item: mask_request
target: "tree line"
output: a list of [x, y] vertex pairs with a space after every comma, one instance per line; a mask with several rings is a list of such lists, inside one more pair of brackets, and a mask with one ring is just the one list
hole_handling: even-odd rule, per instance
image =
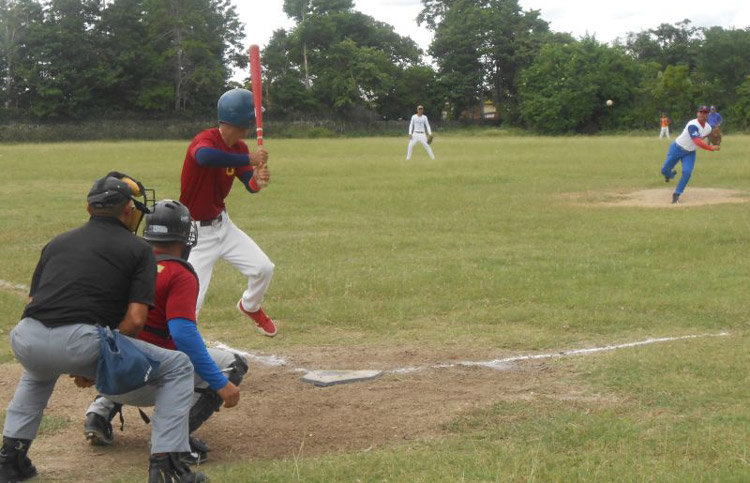
[[[423, 104], [431, 119], [476, 117], [479, 106], [489, 101], [497, 108], [496, 124], [528, 128], [541, 133], [589, 133], [607, 130], [654, 128], [662, 111], [681, 123], [692, 116], [698, 104], [717, 104], [731, 128], [750, 129], [750, 29], [696, 28], [689, 20], [631, 33], [609, 45], [589, 35], [578, 39], [566, 33], [553, 32], [538, 10], [523, 10], [517, 0], [423, 0], [417, 23], [435, 34], [427, 52], [422, 52], [412, 39], [397, 34], [392, 26], [355, 10], [353, 0], [284, 0], [283, 10], [294, 23], [289, 29], [277, 29], [263, 51], [265, 101], [269, 119], [407, 120], [417, 104]], [[126, 117], [212, 117], [217, 97], [230, 86], [232, 70], [246, 67], [243, 27], [230, 0], [0, 0], [0, 71], [2, 75], [0, 119], [36, 121]]]

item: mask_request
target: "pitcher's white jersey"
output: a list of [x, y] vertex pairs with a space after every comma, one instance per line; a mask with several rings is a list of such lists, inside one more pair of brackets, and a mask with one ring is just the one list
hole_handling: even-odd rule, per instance
[[698, 137], [702, 139], [708, 136], [713, 131], [711, 127], [707, 122], [703, 127], [697, 119], [693, 119], [692, 121], [688, 122], [685, 128], [680, 135], [676, 138], [675, 143], [683, 149], [687, 151], [695, 151], [697, 147], [692, 139]]

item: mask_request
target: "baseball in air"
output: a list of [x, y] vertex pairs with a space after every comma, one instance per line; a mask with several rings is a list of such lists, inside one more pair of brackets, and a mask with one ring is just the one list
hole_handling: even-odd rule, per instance
[[610, 107], [613, 106], [614, 102], [614, 101], [610, 99], [606, 101], [606, 105]]

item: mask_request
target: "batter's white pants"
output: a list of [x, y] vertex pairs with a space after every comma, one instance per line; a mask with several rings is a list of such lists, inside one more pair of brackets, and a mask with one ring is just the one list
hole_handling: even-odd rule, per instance
[[432, 150], [430, 146], [427, 142], [427, 136], [422, 133], [414, 133], [411, 137], [408, 147], [407, 153], [406, 160], [410, 160], [411, 158], [414, 145], [418, 142], [422, 144], [430, 158], [434, 160], [435, 158]]
[[663, 137], [669, 138], [669, 128], [667, 127], [662, 127], [661, 129], [659, 138], [665, 138]]
[[232, 265], [248, 278], [247, 288], [242, 295], [243, 306], [247, 311], [252, 312], [259, 310], [266, 292], [270, 284], [274, 269], [274, 265], [268, 257], [250, 237], [234, 225], [225, 211], [222, 215], [221, 222], [213, 225], [198, 227], [198, 243], [191, 251], [188, 261], [192, 264], [199, 278], [199, 292], [196, 309], [199, 313], [204, 301], [211, 279], [214, 265], [219, 259], [223, 259]]

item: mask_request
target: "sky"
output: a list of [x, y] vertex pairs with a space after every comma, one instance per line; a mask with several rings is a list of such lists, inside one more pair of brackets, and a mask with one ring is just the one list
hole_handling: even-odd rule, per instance
[[[688, 18], [694, 26], [714, 26], [744, 28], [750, 26], [750, 3], [746, 0], [726, 0], [715, 3], [702, 0], [632, 0], [622, 1], [600, 0], [518, 0], [523, 10], [541, 10], [541, 17], [550, 23], [551, 30], [558, 32], [568, 32], [579, 38], [589, 33], [602, 42], [611, 42], [619, 37], [624, 39], [627, 33], [651, 29], [663, 23], [673, 24]], [[415, 19], [423, 7], [420, 0], [355, 0], [355, 9], [393, 26], [396, 32], [403, 36], [409, 36], [426, 52], [432, 39], [432, 33], [423, 26], [418, 26]], [[272, 32], [279, 28], [291, 28], [293, 24], [282, 11], [283, 0], [233, 0], [241, 20], [245, 25], [247, 44], [259, 44], [262, 48], [270, 39]]]

